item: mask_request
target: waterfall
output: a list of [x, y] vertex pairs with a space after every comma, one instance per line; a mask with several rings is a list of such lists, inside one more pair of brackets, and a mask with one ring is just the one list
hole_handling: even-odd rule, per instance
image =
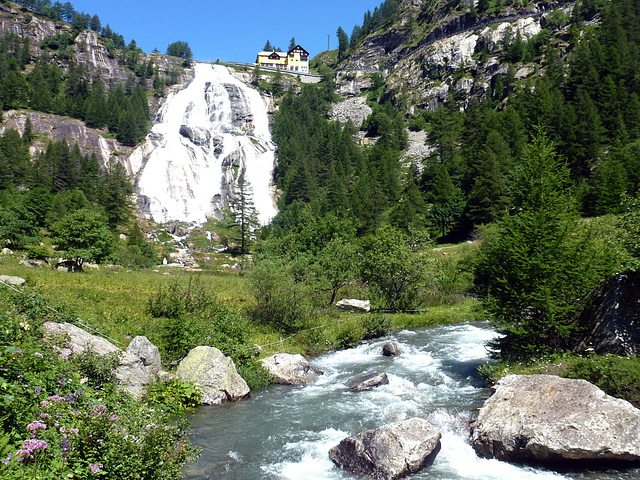
[[265, 224], [276, 214], [272, 177], [275, 147], [271, 140], [266, 102], [257, 91], [235, 78], [227, 67], [196, 62], [194, 79], [183, 89], [170, 94], [160, 111], [145, 143], [133, 152], [130, 158], [131, 169], [134, 173], [139, 209], [155, 221], [163, 223], [172, 220], [201, 223], [213, 215], [219, 215], [227, 200], [233, 195], [235, 183], [242, 169], [253, 194], [253, 199], [260, 223]]

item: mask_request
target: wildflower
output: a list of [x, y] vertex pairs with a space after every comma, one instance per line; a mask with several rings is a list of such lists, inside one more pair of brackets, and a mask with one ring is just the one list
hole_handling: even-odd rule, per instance
[[43, 355], [41, 353], [37, 352], [36, 353], [35, 351], [34, 356], [39, 358], [43, 358]]
[[11, 354], [14, 355], [18, 354], [22, 354], [24, 352], [21, 350], [14, 350], [16, 351], [12, 351]]
[[[47, 413], [41, 413], [40, 412], [39, 417], [47, 419], [50, 419], [51, 417], [52, 416]], [[49, 402], [43, 401], [47, 403]]]
[[99, 472], [103, 467], [103, 464], [96, 464], [90, 463], [89, 465], [89, 469], [90, 467], [92, 473], [95, 474]]
[[30, 325], [28, 323], [24, 322], [20, 322], [20, 327], [24, 329], [26, 331], [30, 330]]
[[94, 414], [98, 416], [102, 415], [103, 413], [107, 411], [107, 407], [105, 405], [99, 404], [101, 405], [96, 405], [96, 406], [92, 412]]
[[54, 396], [49, 396], [49, 400], [52, 402], [57, 403], [65, 401], [65, 398], [58, 395], [52, 395]]
[[13, 456], [9, 455], [5, 458], [7, 459], [2, 461], [2, 462], [4, 465], [8, 465], [9, 461], [13, 458], [11, 457]]
[[62, 440], [60, 446], [61, 444], [61, 450], [62, 452], [66, 452], [70, 450], [71, 448], [71, 443], [68, 439], [66, 435], [65, 435]]
[[69, 428], [68, 431], [70, 434], [77, 435], [79, 434], [79, 429], [77, 428]]
[[59, 359], [60, 358], [64, 360], [68, 360], [69, 359], [68, 355], [64, 354], [65, 353], [60, 353], [59, 355]]
[[45, 400], [44, 400], [40, 402], [41, 406], [44, 408], [48, 406], [49, 402]]
[[119, 420], [119, 417], [116, 415], [112, 413], [109, 418], [109, 420], [114, 421], [114, 422]]
[[45, 429], [47, 428], [45, 424], [40, 420], [37, 420], [27, 425], [27, 429], [35, 436], [37, 433], [39, 429]]
[[27, 439], [23, 441], [23, 445], [21, 449], [17, 451], [16, 455], [19, 457], [18, 461], [22, 461], [26, 459], [33, 459], [33, 453], [37, 450], [44, 450], [49, 446], [45, 441], [36, 439]]
[[34, 393], [37, 394], [41, 393], [41, 389], [40, 387], [36, 387], [34, 390]]

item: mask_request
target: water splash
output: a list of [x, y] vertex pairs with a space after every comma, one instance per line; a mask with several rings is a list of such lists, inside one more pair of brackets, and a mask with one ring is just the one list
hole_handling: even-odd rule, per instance
[[173, 220], [200, 223], [224, 209], [224, 203], [233, 193], [235, 184], [241, 170], [245, 170], [245, 178], [253, 191], [253, 199], [260, 223], [265, 224], [276, 214], [272, 181], [275, 146], [271, 140], [266, 102], [256, 90], [246, 85], [233, 76], [227, 67], [196, 62], [194, 79], [183, 89], [171, 94], [161, 109], [146, 142], [132, 154], [130, 161], [135, 177], [140, 210], [159, 223]]

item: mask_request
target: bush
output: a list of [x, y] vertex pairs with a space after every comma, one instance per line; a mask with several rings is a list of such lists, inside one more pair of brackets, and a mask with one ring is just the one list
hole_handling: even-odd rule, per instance
[[148, 386], [143, 401], [153, 407], [158, 407], [163, 409], [169, 413], [174, 415], [183, 413], [187, 408], [194, 408], [200, 405], [202, 393], [198, 387], [188, 382], [182, 381], [178, 379], [171, 379], [167, 381], [153, 384]]
[[388, 316], [371, 314], [361, 317], [361, 323], [364, 330], [364, 339], [369, 339], [381, 337], [389, 333], [391, 326], [391, 320]]
[[242, 362], [236, 365], [238, 374], [246, 381], [252, 392], [261, 388], [265, 388], [273, 384], [273, 377], [262, 365], [259, 361], [253, 360]]

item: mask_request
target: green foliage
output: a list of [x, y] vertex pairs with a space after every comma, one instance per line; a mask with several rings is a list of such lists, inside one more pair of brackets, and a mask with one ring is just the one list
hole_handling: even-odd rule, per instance
[[295, 266], [281, 260], [271, 259], [264, 259], [256, 263], [249, 273], [254, 296], [256, 303], [250, 311], [251, 317], [257, 321], [270, 326], [285, 333], [293, 333], [305, 327], [311, 313], [311, 307], [308, 301], [305, 286], [302, 278], [295, 279], [293, 275]]
[[391, 320], [389, 316], [376, 314], [371, 314], [360, 317], [362, 326], [364, 330], [364, 339], [369, 339], [381, 337], [389, 333], [391, 326]]
[[114, 244], [112, 235], [105, 220], [98, 212], [86, 209], [82, 209], [73, 213], [55, 223], [51, 228], [54, 242], [59, 250], [69, 259], [73, 260], [78, 270], [82, 271], [82, 266], [85, 261], [92, 261], [98, 263], [105, 261], [112, 251]]
[[147, 386], [143, 400], [147, 404], [154, 408], [160, 408], [170, 414], [175, 415], [184, 413], [189, 408], [194, 408], [200, 405], [202, 393], [198, 387], [188, 382], [177, 379], [169, 379], [169, 380], [152, 384]]
[[523, 164], [518, 167], [511, 185], [512, 211], [497, 222], [495, 230], [490, 230], [480, 249], [475, 280], [478, 292], [482, 296], [484, 309], [503, 336], [497, 343], [501, 355], [507, 357], [530, 356], [564, 348], [576, 327], [573, 321], [583, 305], [587, 295], [609, 272], [615, 261], [607, 248], [603, 248], [591, 230], [578, 222], [573, 201], [568, 191], [568, 169], [558, 158], [551, 143], [540, 133], [526, 150]]
[[394, 310], [405, 310], [417, 307], [418, 293], [419, 288], [423, 283], [423, 260], [411, 251], [407, 237], [399, 230], [387, 227], [381, 229], [374, 234], [366, 237], [362, 240], [363, 256], [361, 266], [361, 278], [367, 282], [383, 308]]
[[[40, 304], [17, 294], [0, 295], [0, 326], [3, 334], [0, 343], [0, 412], [3, 434], [0, 438], [0, 454], [11, 459], [0, 465], [0, 477], [8, 479], [33, 478], [93, 478], [97, 474], [108, 478], [137, 479], [178, 479], [185, 463], [194, 458], [195, 451], [187, 439], [188, 426], [183, 422], [176, 423], [164, 412], [135, 401], [131, 396], [118, 391], [109, 374], [113, 366], [112, 359], [100, 359], [92, 354], [65, 356], [49, 341], [43, 341], [39, 325], [48, 318]], [[89, 381], [84, 380], [89, 373]]]
[[103, 388], [107, 384], [115, 382], [115, 371], [119, 364], [119, 353], [114, 353], [103, 355], [98, 355], [90, 350], [86, 350], [81, 353], [73, 355], [71, 360], [76, 366], [81, 375], [87, 379], [89, 385], [97, 389]]
[[262, 363], [256, 360], [250, 360], [240, 363], [236, 367], [238, 373], [247, 383], [251, 391], [254, 391], [263, 388], [265, 388], [273, 384], [273, 376], [263, 367]]

